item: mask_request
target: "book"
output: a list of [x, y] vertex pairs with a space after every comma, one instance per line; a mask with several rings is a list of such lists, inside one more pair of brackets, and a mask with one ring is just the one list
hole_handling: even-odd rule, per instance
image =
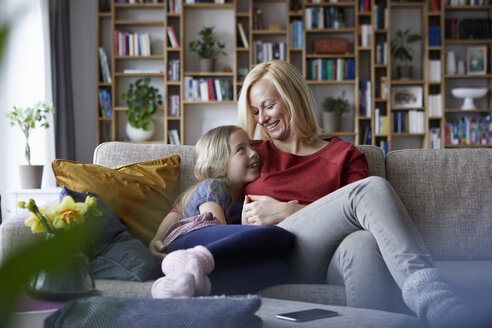
[[180, 46], [178, 40], [176, 36], [175, 31], [173, 26], [168, 26], [167, 29], [168, 35], [172, 48], [179, 48]]
[[180, 142], [179, 134], [177, 129], [169, 129], [168, 133], [169, 143], [170, 144], [178, 145], [182, 144]]
[[249, 44], [248, 39], [246, 36], [242, 23], [238, 23], [238, 29], [240, 34], [241, 40], [245, 48], [249, 48]]
[[110, 70], [108, 58], [106, 52], [103, 47], [99, 47], [98, 51], [99, 53], [99, 60], [102, 78], [103, 82], [106, 83], [112, 83], [112, 79]]

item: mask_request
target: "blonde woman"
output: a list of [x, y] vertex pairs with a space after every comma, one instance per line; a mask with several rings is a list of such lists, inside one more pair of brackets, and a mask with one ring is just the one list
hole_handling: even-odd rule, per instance
[[[238, 120], [251, 139], [259, 127], [261, 139], [253, 142], [262, 164], [259, 178], [247, 185], [245, 189], [246, 196], [243, 211], [243, 224], [260, 225], [277, 225], [291, 232], [296, 236], [291, 260], [299, 280], [313, 282], [324, 281], [332, 259], [336, 262], [345, 281], [348, 302], [358, 303], [356, 289], [360, 287], [370, 292], [374, 278], [367, 269], [361, 274], [352, 265], [349, 248], [345, 250], [345, 258], [333, 259], [339, 244], [348, 236], [353, 240], [348, 246], [357, 244], [353, 234], [363, 231], [361, 242], [369, 242], [361, 247], [373, 252], [371, 259], [381, 257], [394, 280], [401, 290], [403, 299], [408, 307], [431, 326], [456, 327], [471, 319], [471, 313], [441, 277], [422, 239], [403, 205], [389, 183], [381, 177], [369, 177], [366, 157], [351, 144], [336, 137], [318, 140], [318, 129], [315, 121], [313, 99], [306, 83], [295, 67], [283, 61], [271, 61], [257, 66], [246, 76], [239, 99]], [[369, 300], [371, 295], [361, 295]]]
[[194, 170], [198, 183], [185, 192], [179, 202], [184, 219], [173, 224], [164, 235], [158, 237], [165, 244], [167, 255], [162, 262], [162, 270], [165, 275], [153, 284], [152, 291], [153, 298], [202, 296], [210, 294], [212, 285], [208, 275], [214, 271], [254, 263], [268, 261], [284, 263], [284, 269], [288, 267], [282, 256], [286, 256], [290, 251], [294, 235], [276, 226], [240, 226], [244, 196], [243, 189], [246, 184], [259, 178], [259, 157], [245, 131], [237, 126], [221, 126], [211, 130], [199, 139], [195, 147], [195, 166]]

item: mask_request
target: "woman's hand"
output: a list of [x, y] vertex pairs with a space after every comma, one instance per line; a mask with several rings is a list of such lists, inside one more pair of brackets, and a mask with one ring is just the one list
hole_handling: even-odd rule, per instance
[[273, 225], [279, 223], [292, 214], [304, 207], [305, 206], [298, 204], [297, 200], [286, 202], [282, 202], [268, 196], [247, 195], [243, 205], [242, 220], [242, 224], [259, 225]]
[[165, 253], [164, 252], [166, 247], [162, 240], [156, 239], [152, 239], [150, 243], [149, 244], [149, 249], [152, 254], [157, 260], [162, 261], [167, 254]]

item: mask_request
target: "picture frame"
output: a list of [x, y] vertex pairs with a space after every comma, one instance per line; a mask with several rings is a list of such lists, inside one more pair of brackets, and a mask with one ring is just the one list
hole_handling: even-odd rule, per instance
[[467, 47], [467, 73], [471, 75], [482, 75], [486, 74], [487, 70], [487, 46], [476, 46], [472, 47]]
[[393, 86], [391, 94], [391, 101], [392, 107], [405, 108], [409, 108], [422, 107], [423, 103], [422, 98], [423, 90], [422, 86]]

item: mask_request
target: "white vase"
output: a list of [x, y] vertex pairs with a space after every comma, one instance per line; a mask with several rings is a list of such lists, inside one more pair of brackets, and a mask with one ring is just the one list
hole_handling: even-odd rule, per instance
[[44, 165], [19, 165], [19, 170], [21, 186], [22, 189], [36, 189], [41, 188], [43, 173]]
[[126, 127], [126, 132], [128, 136], [131, 141], [140, 142], [151, 140], [154, 134], [155, 129], [154, 126], [153, 122], [151, 120], [151, 130], [148, 131], [141, 129], [134, 128], [128, 121]]
[[465, 69], [465, 64], [463, 60], [460, 60], [458, 63], [458, 74], [462, 75], [466, 74]]
[[449, 74], [456, 74], [456, 59], [455, 54], [453, 51], [449, 51], [447, 54], [446, 67], [446, 73]]

